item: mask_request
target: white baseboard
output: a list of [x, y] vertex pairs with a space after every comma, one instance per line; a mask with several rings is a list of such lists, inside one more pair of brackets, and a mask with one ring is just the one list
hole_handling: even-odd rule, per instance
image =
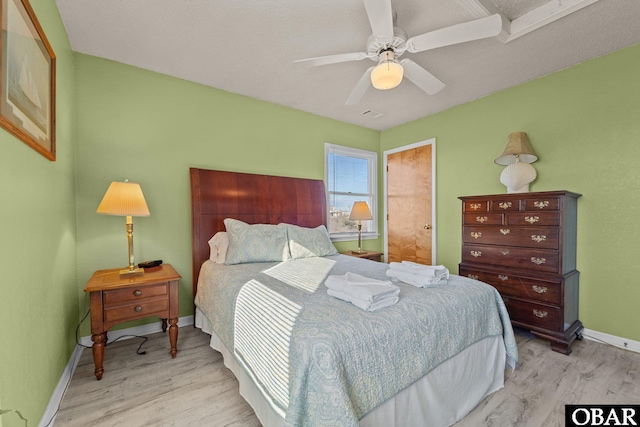
[[[39, 424], [39, 427], [53, 427], [55, 419], [58, 409], [77, 366], [81, 355], [84, 348], [77, 344], [72, 354], [51, 397], [46, 409]], [[121, 337], [128, 339], [127, 335], [136, 336], [143, 336], [162, 331], [161, 325], [158, 321], [153, 323], [135, 327], [112, 331], [108, 331], [109, 342]], [[194, 315], [179, 317], [178, 324], [179, 327], [193, 325], [194, 321]], [[80, 339], [80, 344], [87, 346], [92, 346], [91, 336], [85, 336]]]
[[629, 350], [640, 353], [640, 341], [636, 341], [612, 335], [588, 329], [584, 329], [583, 334], [584, 338], [591, 340], [600, 342], [614, 346], [624, 349]]

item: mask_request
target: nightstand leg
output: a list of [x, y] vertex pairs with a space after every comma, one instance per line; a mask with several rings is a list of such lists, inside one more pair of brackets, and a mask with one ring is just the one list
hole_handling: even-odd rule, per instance
[[170, 353], [172, 358], [175, 358], [177, 354], [177, 347], [178, 329], [177, 325], [178, 321], [178, 318], [169, 319], [169, 336], [171, 348]]
[[97, 380], [101, 379], [104, 371], [103, 367], [104, 349], [106, 337], [106, 333], [104, 332], [100, 334], [93, 334], [91, 338], [94, 343], [92, 347], [92, 350], [95, 368], [94, 372]]
[[165, 332], [166, 332], [167, 328], [167, 319], [165, 318], [161, 318], [162, 331]]

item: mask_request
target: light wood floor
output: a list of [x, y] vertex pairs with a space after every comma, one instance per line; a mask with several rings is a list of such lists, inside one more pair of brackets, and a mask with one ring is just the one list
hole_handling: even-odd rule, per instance
[[[172, 426], [242, 427], [259, 427], [260, 423], [249, 406], [238, 394], [238, 383], [229, 370], [224, 367], [221, 355], [208, 347], [208, 336], [191, 326], [180, 328], [178, 343], [179, 352], [176, 359], [170, 359], [168, 337], [160, 333], [151, 335], [143, 348], [145, 355], [136, 354], [140, 339], [131, 339], [115, 343], [106, 348], [103, 380], [95, 380], [91, 350], [85, 349], [55, 421], [55, 427]], [[571, 356], [565, 356], [551, 351], [547, 342], [521, 331], [517, 337], [521, 367], [513, 372], [506, 372], [505, 387], [485, 399], [455, 427], [500, 426], [564, 426], [564, 404], [640, 404], [640, 354], [587, 340], [574, 342]]]

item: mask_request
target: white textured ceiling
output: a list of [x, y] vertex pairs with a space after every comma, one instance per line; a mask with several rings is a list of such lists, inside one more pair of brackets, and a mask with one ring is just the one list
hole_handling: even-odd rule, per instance
[[[374, 64], [368, 60], [301, 69], [291, 67], [294, 60], [333, 54], [364, 51], [371, 30], [362, 0], [277, 0], [56, 0], [73, 50], [173, 76], [243, 95], [378, 130], [382, 130], [414, 120], [640, 42], [640, 0], [391, 0], [397, 19], [395, 25], [405, 30], [409, 37], [498, 12], [503, 14], [503, 33], [497, 37], [406, 55], [445, 83], [446, 87], [435, 95], [427, 95], [405, 79], [396, 89], [381, 91], [370, 87], [358, 105], [346, 106], [344, 102], [366, 68]], [[366, 109], [383, 113], [378, 119], [361, 115]]]

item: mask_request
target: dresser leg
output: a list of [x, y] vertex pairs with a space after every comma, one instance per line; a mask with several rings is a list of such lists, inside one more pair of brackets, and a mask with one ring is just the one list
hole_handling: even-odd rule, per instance
[[104, 332], [99, 334], [93, 334], [91, 338], [94, 343], [92, 346], [92, 350], [95, 368], [94, 372], [97, 380], [101, 380], [104, 370], [103, 368], [104, 350], [106, 338], [106, 333]]
[[178, 318], [169, 319], [169, 336], [171, 348], [170, 353], [172, 358], [175, 358], [177, 354], [177, 347], [178, 329], [177, 325], [178, 321]]

